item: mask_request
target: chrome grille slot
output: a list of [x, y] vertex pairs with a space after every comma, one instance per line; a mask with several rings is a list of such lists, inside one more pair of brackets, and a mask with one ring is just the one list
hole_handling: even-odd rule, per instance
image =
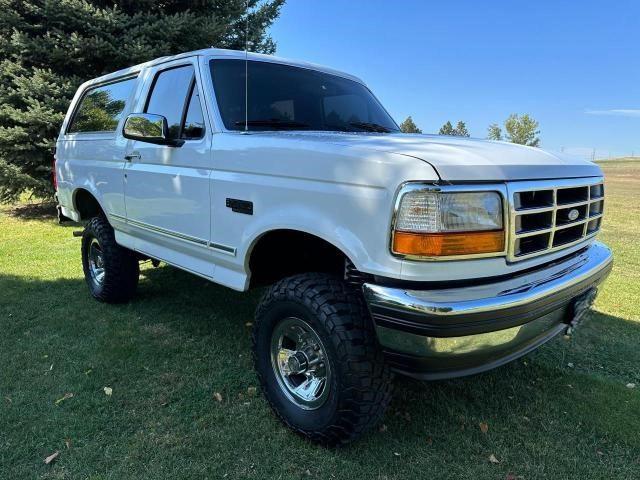
[[546, 250], [548, 248], [550, 233], [541, 233], [543, 234], [529, 236], [516, 239], [515, 248], [516, 256], [520, 256]]
[[583, 178], [579, 179], [524, 182], [515, 182], [508, 184], [509, 198], [511, 202], [510, 211], [510, 237], [508, 255], [509, 261], [517, 261], [569, 247], [584, 241], [593, 236], [600, 230], [602, 216], [604, 209], [604, 188], [602, 178]]
[[595, 233], [600, 229], [601, 219], [602, 218], [599, 218], [592, 220], [588, 223], [587, 230], [587, 235]]
[[576, 187], [574, 188], [566, 188], [557, 190], [557, 205], [563, 205], [572, 204], [588, 200], [589, 194], [589, 187]]
[[553, 215], [551, 211], [545, 211], [547, 212], [533, 213], [526, 215], [518, 215], [516, 218], [516, 224], [515, 228], [517, 233], [524, 233], [551, 228], [553, 220]]
[[553, 190], [541, 190], [539, 191], [528, 191], [516, 193], [514, 197], [515, 209], [521, 210], [535, 208], [548, 207], [554, 205]]
[[599, 215], [602, 213], [604, 206], [604, 202], [602, 199], [601, 201], [597, 201], [590, 204], [589, 209], [589, 216], [592, 217]]
[[583, 237], [584, 231], [584, 226], [579, 224], [580, 225], [574, 225], [560, 230], [556, 230], [553, 240], [553, 247], [564, 245], [573, 242]]
[[602, 184], [597, 184], [599, 185], [594, 185], [590, 187], [590, 198], [593, 199], [602, 198], [604, 195], [604, 189]]

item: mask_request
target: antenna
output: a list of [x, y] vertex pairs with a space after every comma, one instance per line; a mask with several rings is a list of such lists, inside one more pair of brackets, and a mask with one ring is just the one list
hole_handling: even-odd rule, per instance
[[246, 0], [245, 19], [245, 125], [244, 132], [248, 134], [248, 36], [249, 14], [249, 0]]

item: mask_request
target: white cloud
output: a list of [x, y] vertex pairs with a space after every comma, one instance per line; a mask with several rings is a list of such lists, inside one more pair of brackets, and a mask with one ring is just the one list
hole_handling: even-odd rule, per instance
[[618, 116], [633, 117], [640, 117], [640, 109], [614, 109], [598, 110], [586, 109], [585, 114], [596, 115]]

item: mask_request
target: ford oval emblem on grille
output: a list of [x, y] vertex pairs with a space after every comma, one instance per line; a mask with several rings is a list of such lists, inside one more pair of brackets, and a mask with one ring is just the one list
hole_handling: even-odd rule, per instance
[[571, 209], [568, 213], [568, 218], [571, 222], [572, 221], [576, 220], [579, 216], [579, 211], [576, 209]]

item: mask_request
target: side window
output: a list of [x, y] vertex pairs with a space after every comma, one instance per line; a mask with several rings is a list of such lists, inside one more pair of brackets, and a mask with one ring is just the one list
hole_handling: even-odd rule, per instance
[[188, 65], [169, 69], [159, 72], [156, 76], [145, 109], [145, 113], [163, 115], [167, 120], [170, 138], [200, 138], [204, 132], [204, 121], [194, 76], [194, 69], [192, 65]]
[[115, 131], [124, 110], [126, 101], [129, 97], [136, 80], [135, 77], [125, 80], [89, 89], [83, 96], [80, 101], [73, 118], [66, 133], [95, 132], [110, 132]]
[[197, 85], [194, 82], [187, 109], [181, 137], [183, 139], [194, 139], [201, 138], [204, 133], [204, 119]]

